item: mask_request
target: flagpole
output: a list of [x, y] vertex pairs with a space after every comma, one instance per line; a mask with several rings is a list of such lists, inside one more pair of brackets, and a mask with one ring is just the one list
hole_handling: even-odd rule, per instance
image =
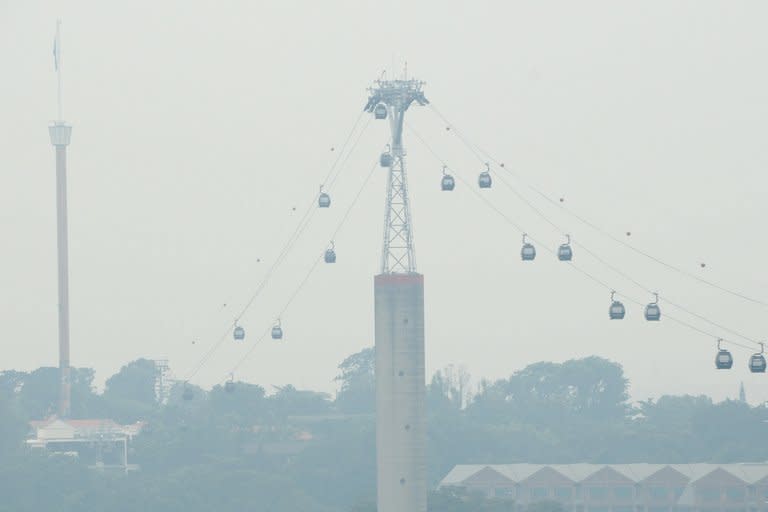
[[62, 52], [60, 32], [61, 20], [58, 18], [56, 27], [55, 46], [55, 58], [57, 77], [57, 91], [58, 121], [63, 123], [62, 102]]

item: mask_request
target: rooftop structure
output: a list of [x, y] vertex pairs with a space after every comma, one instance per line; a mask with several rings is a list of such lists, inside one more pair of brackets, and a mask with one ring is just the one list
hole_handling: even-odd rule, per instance
[[147, 423], [141, 422], [128, 425], [121, 425], [109, 419], [62, 419], [56, 416], [41, 421], [31, 421], [32, 437], [25, 442], [30, 448], [45, 450], [49, 452], [85, 458], [93, 462], [93, 467], [104, 468], [115, 468], [127, 471], [134, 470], [138, 467], [128, 463], [128, 443], [142, 431]]
[[768, 512], [768, 463], [718, 464], [555, 464], [457, 465], [440, 483], [440, 488], [458, 488], [471, 492], [480, 492], [489, 497], [513, 500], [521, 508], [531, 503], [542, 501], [556, 501], [561, 503], [567, 512], [657, 512], [694, 511], [711, 512], [725, 510], [734, 512], [753, 511]]

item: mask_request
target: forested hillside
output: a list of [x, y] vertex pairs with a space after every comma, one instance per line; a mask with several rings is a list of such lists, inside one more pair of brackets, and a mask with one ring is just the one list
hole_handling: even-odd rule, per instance
[[[271, 390], [238, 381], [231, 393], [219, 386], [207, 391], [194, 387], [194, 400], [181, 400], [182, 384], [173, 389], [167, 404], [158, 404], [154, 391], [155, 367], [151, 361], [140, 360], [129, 363], [107, 381], [103, 394], [93, 392], [93, 369], [77, 369], [73, 379], [73, 415], [79, 418], [111, 418], [124, 424], [144, 420], [149, 425], [131, 446], [130, 457], [142, 470], [125, 475], [92, 471], [79, 459], [31, 454], [22, 444], [29, 431], [27, 420], [45, 418], [54, 408], [58, 370], [44, 367], [30, 373], [7, 371], [0, 373], [0, 511], [32, 510], [101, 511], [103, 503], [111, 503], [109, 510], [227, 511], [231, 510], [304, 511], [372, 510], [375, 494], [374, 351], [367, 348], [340, 363], [337, 397], [289, 386]], [[433, 487], [455, 464], [531, 462], [739, 462], [768, 460], [768, 446], [760, 441], [768, 415], [767, 409], [736, 401], [713, 403], [708, 397], [666, 396], [633, 405], [627, 396], [628, 383], [619, 364], [595, 357], [561, 363], [536, 363], [501, 380], [471, 386], [468, 374], [450, 366], [432, 376], [427, 389], [429, 424], [429, 471]], [[511, 504], [442, 492], [430, 495], [431, 510], [456, 511], [509, 510]]]

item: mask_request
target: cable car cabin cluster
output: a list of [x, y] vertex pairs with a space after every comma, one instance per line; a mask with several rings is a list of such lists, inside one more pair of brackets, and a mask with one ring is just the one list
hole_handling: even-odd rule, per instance
[[[527, 234], [524, 233], [523, 236], [521, 252], [521, 259], [524, 261], [533, 261], [536, 256], [536, 250], [534, 245], [528, 241]], [[567, 242], [559, 246], [557, 253], [557, 256], [560, 261], [571, 261], [573, 257], [573, 251], [570, 242], [570, 236], [566, 234]]]
[[[611, 291], [609, 311], [609, 320], [621, 320], [625, 318], [626, 314], [626, 309], [623, 303], [615, 297], [616, 293], [615, 291]], [[659, 321], [661, 316], [660, 309], [658, 303], [658, 294], [655, 294], [655, 298], [654, 302], [648, 304], [645, 309], [645, 319], [648, 321]]]
[[[727, 370], [733, 367], [733, 357], [731, 352], [721, 347], [721, 338], [717, 345], [717, 353], [715, 359], [715, 367], [719, 370]], [[623, 320], [626, 316], [627, 311], [623, 303], [616, 298], [616, 291], [611, 291], [609, 311], [609, 320]], [[752, 354], [748, 362], [748, 368], [753, 373], [766, 373], [767, 365], [762, 342], [760, 352]], [[654, 300], [646, 305], [644, 311], [645, 320], [651, 322], [658, 322], [661, 318], [661, 312], [658, 293], [654, 293]], [[524, 232], [522, 236], [522, 245], [520, 253], [522, 261], [535, 261], [537, 251]], [[558, 247], [556, 254], [559, 261], [569, 262], [573, 260], [573, 251], [570, 235], [566, 234], [566, 241]], [[455, 178], [448, 172], [448, 168], [444, 165], [442, 170], [441, 187], [442, 191], [453, 191], [455, 187]], [[478, 186], [482, 189], [490, 189], [493, 182], [490, 172], [490, 166], [486, 162], [486, 169], [481, 172], [478, 177]], [[387, 144], [387, 150], [380, 155], [379, 162], [381, 167], [389, 167], [393, 166], [394, 158], [390, 146]], [[336, 263], [335, 242], [331, 241], [330, 245], [324, 252], [324, 263], [329, 264]], [[318, 199], [318, 208], [329, 208], [331, 203], [330, 195], [323, 191], [321, 184]], [[284, 335], [279, 318], [270, 333], [273, 340], [282, 340]], [[387, 119], [387, 107], [380, 103], [374, 108], [375, 119]], [[245, 340], [245, 328], [236, 324], [233, 331], [233, 339], [238, 342]], [[182, 395], [183, 400], [188, 401], [194, 399], [194, 393], [185, 383]], [[231, 393], [236, 389], [232, 377], [224, 385], [225, 392]]]
[[[609, 320], [621, 320], [625, 318], [626, 314], [626, 308], [622, 302], [615, 298], [616, 292], [612, 290], [610, 299], [611, 303], [609, 307]], [[659, 321], [661, 317], [661, 312], [658, 303], [658, 294], [654, 294], [655, 298], [654, 301], [645, 306], [645, 312], [644, 316], [647, 321]]]
[[[443, 174], [441, 181], [441, 191], [453, 191], [455, 187], [455, 178], [447, 172], [447, 166], [444, 165], [442, 170]], [[479, 188], [484, 189], [488, 189], [492, 187], [492, 178], [490, 174], [490, 169], [489, 164], [486, 163], [486, 169], [479, 174], [478, 183]], [[383, 161], [384, 157], [387, 153], [381, 155], [381, 161]], [[382, 166], [384, 166], [383, 162]]]

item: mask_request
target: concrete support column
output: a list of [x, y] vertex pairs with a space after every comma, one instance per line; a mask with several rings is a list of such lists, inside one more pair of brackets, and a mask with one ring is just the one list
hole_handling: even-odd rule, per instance
[[377, 416], [376, 440], [377, 444], [377, 512], [426, 512], [427, 500], [424, 320], [424, 284], [422, 275], [415, 273], [402, 274], [381, 274], [374, 278], [375, 298], [376, 394]]

